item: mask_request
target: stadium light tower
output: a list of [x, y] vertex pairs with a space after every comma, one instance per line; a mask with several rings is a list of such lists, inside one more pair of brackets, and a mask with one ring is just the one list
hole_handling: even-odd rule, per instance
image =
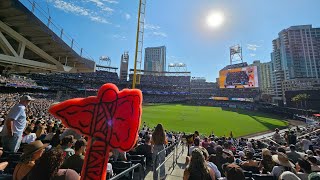
[[187, 72], [187, 65], [183, 63], [170, 63], [168, 66], [168, 71], [171, 72]]
[[241, 63], [239, 62], [243, 63], [242, 48], [239, 44], [237, 45], [231, 46], [230, 49], [230, 65], [232, 65], [234, 63]]
[[[134, 64], [134, 72], [133, 77], [132, 88], [133, 90], [136, 86], [136, 84], [140, 84], [141, 73], [142, 55], [143, 48], [144, 32], [145, 16], [146, 0], [139, 0], [138, 20], [137, 26], [136, 39], [136, 46]], [[138, 69], [137, 70], [137, 65], [140, 68]]]
[[109, 56], [100, 56], [99, 60], [98, 69], [101, 69], [101, 67], [110, 67], [111, 63], [111, 60]]

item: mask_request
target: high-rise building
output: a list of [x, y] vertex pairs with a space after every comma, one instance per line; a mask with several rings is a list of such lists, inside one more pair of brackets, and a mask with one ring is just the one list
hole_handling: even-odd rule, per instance
[[263, 94], [267, 94], [271, 95], [273, 94], [272, 81], [272, 63], [270, 62], [262, 63], [258, 60], [256, 61], [254, 61], [252, 65], [257, 66], [258, 70], [258, 75], [259, 87], [261, 91]]
[[125, 53], [121, 55], [120, 73], [120, 81], [127, 81], [128, 74], [128, 70], [129, 56], [128, 52], [123, 52]]
[[273, 40], [273, 51], [271, 55], [273, 67], [273, 80], [274, 92], [277, 99], [284, 100], [284, 93], [282, 90], [282, 82], [285, 80], [300, 78], [320, 78], [320, 28], [313, 28], [312, 25], [302, 25], [300, 26], [293, 26], [283, 30], [278, 34], [279, 36], [277, 39]]
[[144, 70], [147, 71], [153, 71], [162, 72], [166, 70], [166, 48], [165, 46], [162, 46], [158, 47], [151, 47], [145, 48], [145, 53], [144, 66]]

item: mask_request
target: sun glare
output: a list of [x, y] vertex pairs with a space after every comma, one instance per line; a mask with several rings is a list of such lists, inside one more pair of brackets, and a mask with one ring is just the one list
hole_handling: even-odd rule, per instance
[[224, 15], [220, 12], [214, 12], [210, 14], [207, 17], [207, 21], [206, 21], [208, 26], [212, 28], [217, 28], [221, 26], [223, 24], [224, 20]]

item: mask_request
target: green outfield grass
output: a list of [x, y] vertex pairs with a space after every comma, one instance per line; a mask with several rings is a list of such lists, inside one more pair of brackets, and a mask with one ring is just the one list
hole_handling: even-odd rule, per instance
[[216, 107], [191, 106], [181, 105], [152, 105], [150, 106], [144, 106], [143, 111], [142, 122], [146, 122], [149, 127], [153, 127], [160, 123], [164, 125], [165, 129], [174, 131], [193, 132], [197, 129], [202, 134], [209, 135], [212, 131], [216, 135], [220, 136], [224, 135], [229, 136], [231, 130], [236, 138], [237, 137], [265, 131], [272, 129], [284, 127], [288, 125], [287, 122], [281, 120], [281, 118], [273, 115], [259, 112], [235, 109], [222, 110], [222, 108]]

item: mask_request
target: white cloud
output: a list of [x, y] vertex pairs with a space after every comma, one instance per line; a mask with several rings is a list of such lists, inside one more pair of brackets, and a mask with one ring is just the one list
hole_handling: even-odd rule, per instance
[[129, 20], [131, 17], [131, 15], [127, 13], [124, 14], [126, 15], [124, 15], [126, 20]]
[[164, 32], [160, 31], [161, 27], [157, 25], [151, 24], [145, 24], [144, 29], [148, 32], [146, 33], [152, 36], [165, 37], [167, 37], [167, 34]]
[[152, 33], [154, 36], [167, 37], [167, 34], [163, 32], [154, 32]]
[[160, 26], [151, 24], [145, 24], [144, 28], [147, 30], [159, 30], [160, 28]]
[[98, 16], [90, 16], [89, 18], [93, 21], [102, 23], [109, 24], [109, 23], [105, 18]]
[[251, 57], [255, 57], [257, 55], [255, 54], [250, 54]]
[[114, 37], [112, 38], [114, 38], [118, 40], [127, 40], [127, 37], [122, 35], [116, 34], [112, 36]]
[[106, 6], [104, 2], [108, 2], [107, 1], [99, 0], [85, 0], [85, 2], [89, 2], [93, 3], [102, 10], [107, 12], [112, 13], [114, 10], [111, 8], [107, 6]]
[[84, 7], [79, 6], [72, 3], [66, 2], [62, 0], [50, 0], [51, 3], [53, 3], [53, 6], [68, 13], [71, 13], [80, 16], [85, 16], [89, 18], [90, 20], [101, 23], [110, 23], [103, 17], [99, 16], [95, 13], [88, 9]]
[[119, 2], [115, 0], [103, 0], [101, 1], [106, 2], [112, 4], [118, 4]]
[[254, 51], [258, 50], [256, 49], [260, 47], [261, 46], [254, 44], [247, 44], [247, 49]]

